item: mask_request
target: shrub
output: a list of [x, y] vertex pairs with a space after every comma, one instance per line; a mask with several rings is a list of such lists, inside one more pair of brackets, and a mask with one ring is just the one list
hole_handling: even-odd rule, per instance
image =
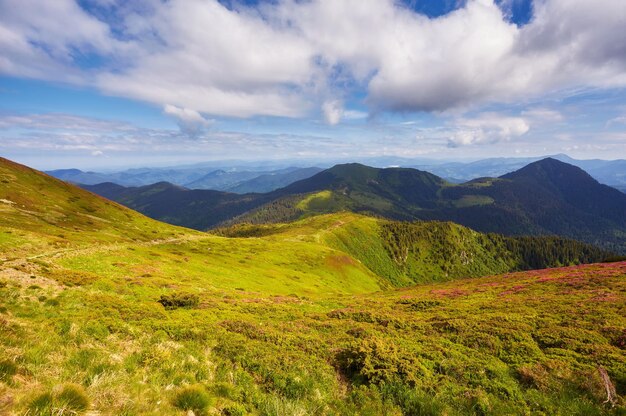
[[339, 352], [337, 356], [338, 367], [347, 377], [359, 382], [376, 384], [386, 382], [400, 380], [411, 383], [415, 381], [414, 377], [421, 371], [420, 365], [408, 354], [400, 350], [395, 344], [376, 337], [372, 337], [353, 343], [347, 348]]
[[88, 397], [81, 386], [73, 384], [64, 384], [58, 393], [45, 392], [38, 394], [31, 399], [27, 405], [27, 414], [34, 416], [67, 415], [77, 415], [86, 411], [89, 407], [90, 402]]
[[73, 384], [65, 384], [55, 398], [55, 407], [58, 407], [62, 409], [66, 409], [72, 412], [78, 413], [86, 411], [89, 407], [89, 399], [84, 390], [81, 386]]
[[47, 392], [36, 395], [31, 399], [27, 406], [28, 411], [27, 414], [37, 416], [51, 415], [53, 411], [53, 397], [51, 393]]
[[70, 287], [81, 286], [86, 285], [92, 283], [98, 279], [98, 276], [92, 273], [82, 271], [66, 270], [52, 270], [48, 272], [46, 277], [50, 278], [65, 286]]
[[413, 415], [434, 416], [447, 414], [447, 408], [435, 398], [423, 392], [410, 387], [404, 384], [398, 383], [391, 383], [381, 386], [383, 396], [388, 398], [402, 409], [403, 414], [408, 415]]
[[245, 407], [239, 404], [232, 404], [227, 406], [222, 409], [221, 414], [225, 416], [244, 416], [248, 414], [248, 413], [245, 408]]
[[59, 298], [57, 298], [46, 299], [45, 304], [47, 306], [58, 306], [60, 303], [58, 299]]
[[16, 364], [11, 361], [7, 360], [0, 360], [0, 381], [9, 382], [12, 378], [17, 372], [17, 368]]
[[178, 391], [175, 395], [172, 402], [175, 407], [186, 411], [191, 410], [198, 416], [206, 414], [208, 408], [211, 404], [211, 399], [202, 386], [198, 385], [186, 387]]
[[168, 295], [162, 295], [158, 301], [160, 303], [167, 309], [170, 310], [180, 308], [193, 308], [199, 306], [199, 298], [197, 294], [183, 293], [178, 292]]

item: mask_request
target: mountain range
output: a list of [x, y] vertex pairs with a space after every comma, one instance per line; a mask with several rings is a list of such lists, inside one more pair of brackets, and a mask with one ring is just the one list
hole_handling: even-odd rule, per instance
[[45, 172], [52, 176], [62, 180], [78, 184], [91, 185], [108, 182], [124, 186], [142, 186], [162, 182], [166, 182], [192, 189], [205, 189], [226, 191], [235, 193], [258, 192], [267, 192], [282, 187], [299, 180], [309, 177], [322, 170], [321, 168], [311, 167], [303, 168], [291, 167], [267, 170], [262, 167], [234, 167], [218, 169], [211, 167], [201, 166], [197, 167], [161, 168], [151, 168], [131, 169], [119, 172], [108, 173], [86, 172], [76, 169], [62, 169]]
[[[288, 162], [282, 161], [253, 162], [232, 161], [210, 162], [163, 168], [138, 168], [114, 172], [87, 172], [76, 169], [64, 169], [48, 171], [47, 173], [60, 179], [75, 183], [90, 185], [106, 182], [110, 182], [125, 186], [143, 186], [163, 181], [193, 189], [211, 189], [238, 193], [255, 192], [268, 192], [313, 175], [322, 169], [307, 166], [319, 166], [327, 168], [337, 164], [345, 164], [346, 161], [297, 160]], [[428, 171], [454, 183], [460, 183], [482, 177], [498, 177], [546, 157], [491, 158], [474, 161], [453, 161], [391, 157], [362, 158], [360, 163], [375, 167], [408, 167]], [[626, 189], [626, 160], [578, 160], [562, 154], [549, 157], [580, 167], [601, 183], [606, 184], [621, 190]]]
[[374, 168], [359, 164], [338, 165], [305, 179], [268, 193], [238, 195], [224, 192], [188, 189], [165, 183], [133, 188], [122, 187], [108, 183], [84, 187], [89, 190], [128, 206], [156, 219], [201, 230], [238, 222], [266, 223], [290, 221], [311, 215], [345, 210], [376, 215], [397, 220], [446, 220], [465, 225], [482, 232], [494, 232], [509, 235], [558, 235], [581, 240], [620, 252], [626, 252], [626, 195], [610, 187], [599, 183], [580, 168], [551, 158], [547, 158], [528, 165], [516, 171], [494, 178], [480, 178], [460, 184], [454, 184], [428, 172], [407, 168]]
[[[546, 157], [508, 158], [491, 158], [470, 162], [441, 162], [423, 161], [419, 163], [407, 163], [403, 165], [429, 171], [452, 182], [459, 183], [482, 177], [498, 177], [515, 170], [520, 169], [528, 164], [544, 159]], [[614, 187], [626, 186], [626, 160], [621, 159], [613, 160], [587, 159], [589, 160], [574, 159], [564, 154], [556, 154], [548, 157], [579, 167], [584, 170], [601, 183]]]

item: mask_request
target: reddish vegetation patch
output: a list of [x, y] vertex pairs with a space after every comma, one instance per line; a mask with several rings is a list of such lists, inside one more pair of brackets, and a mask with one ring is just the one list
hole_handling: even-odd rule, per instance
[[346, 265], [351, 265], [355, 264], [355, 262], [353, 258], [349, 256], [345, 255], [334, 255], [327, 257], [326, 261], [329, 266], [333, 267], [340, 268]]
[[271, 299], [273, 303], [283, 304], [290, 303], [302, 303], [302, 302], [299, 298], [291, 296], [275, 296], [271, 298]]
[[579, 286], [588, 282], [594, 279], [612, 278], [621, 276], [626, 274], [626, 262], [620, 262], [616, 263], [601, 263], [589, 265], [580, 265], [551, 269], [538, 270], [531, 272], [527, 272], [525, 276], [532, 277], [537, 277], [537, 282], [545, 282], [556, 281], [574, 286]]
[[526, 288], [526, 285], [517, 285], [499, 293], [499, 296], [505, 296], [510, 294], [514, 294], [518, 293], [522, 291]]
[[591, 301], [600, 302], [616, 302], [620, 300], [625, 300], [616, 294], [608, 292], [601, 292], [596, 294], [591, 300]]
[[264, 300], [259, 298], [245, 298], [237, 300], [242, 303], [264, 303]]
[[488, 283], [484, 283], [479, 286], [490, 287], [503, 286], [503, 284], [498, 282], [490, 282]]
[[460, 289], [438, 289], [434, 290], [431, 290], [430, 293], [434, 295], [443, 297], [452, 298], [456, 298], [462, 296], [466, 296], [470, 293], [466, 290]]

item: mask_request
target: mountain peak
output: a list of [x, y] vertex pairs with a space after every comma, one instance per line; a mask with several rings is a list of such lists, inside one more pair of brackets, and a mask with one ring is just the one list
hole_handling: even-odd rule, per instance
[[510, 179], [518, 179], [535, 180], [539, 181], [543, 184], [550, 183], [559, 183], [576, 181], [580, 186], [580, 183], [598, 183], [586, 172], [580, 168], [552, 157], [548, 157], [532, 163], [518, 170], [501, 176], [501, 178]]

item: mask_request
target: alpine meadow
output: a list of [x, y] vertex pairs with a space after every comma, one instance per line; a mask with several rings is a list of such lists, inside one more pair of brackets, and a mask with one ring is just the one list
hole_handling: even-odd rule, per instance
[[626, 1], [525, 0], [0, 0], [0, 416], [462, 416], [467, 415], [626, 416], [626, 36]]

